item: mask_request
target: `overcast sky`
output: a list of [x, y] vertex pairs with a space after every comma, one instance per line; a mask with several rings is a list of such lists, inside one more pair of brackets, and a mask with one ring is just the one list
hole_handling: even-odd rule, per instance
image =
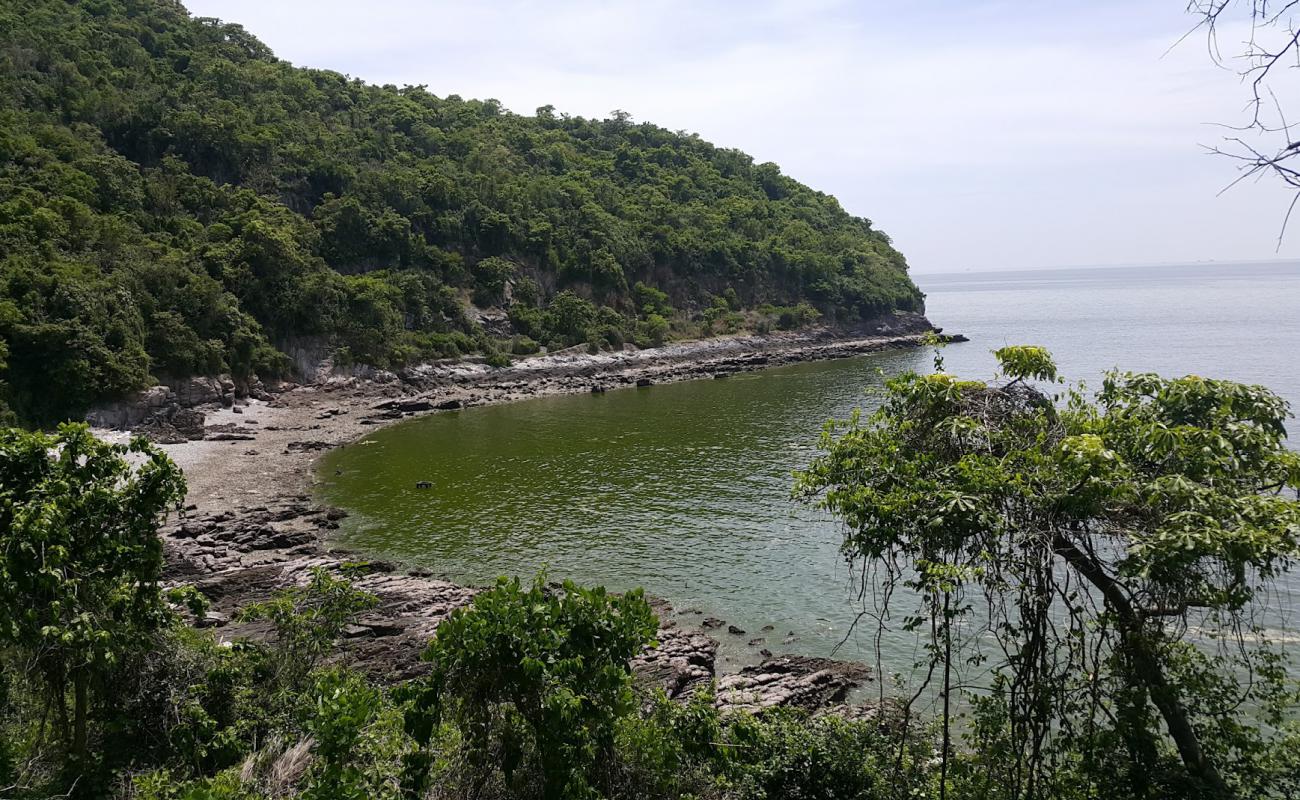
[[[185, 0], [192, 13], [243, 24], [283, 58], [299, 65], [329, 68], [376, 83], [423, 84], [435, 94], [497, 99], [520, 114], [549, 103], [573, 115], [604, 118], [613, 109], [778, 163], [786, 174], [838, 197], [845, 207], [890, 234], [917, 272], [1300, 257], [1300, 224], [1276, 253], [1274, 249], [1290, 194], [1272, 183], [1244, 184], [1216, 197], [1235, 176], [1231, 163], [1203, 152], [1224, 135], [1208, 123], [1240, 121], [1246, 91], [1234, 73], [1212, 65], [1199, 35], [1164, 55], [1192, 24], [1183, 0], [864, 1], [792, 0], [614, 2], [489, 0]], [[1225, 52], [1241, 37], [1231, 30], [1220, 36]]]

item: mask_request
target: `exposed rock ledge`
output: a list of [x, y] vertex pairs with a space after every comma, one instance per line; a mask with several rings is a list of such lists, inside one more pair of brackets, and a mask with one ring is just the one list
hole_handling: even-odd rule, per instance
[[[399, 376], [380, 373], [366, 379], [351, 377], [303, 387], [287, 386], [263, 399], [219, 397], [198, 409], [205, 414], [202, 439], [173, 435], [174, 425], [162, 430], [162, 445], [185, 471], [189, 489], [187, 514], [164, 531], [170, 581], [195, 583], [212, 601], [212, 610], [196, 624], [213, 627], [224, 637], [265, 634], [265, 629], [233, 622], [235, 609], [283, 587], [305, 582], [314, 566], [334, 569], [360, 556], [329, 547], [330, 535], [345, 513], [312, 504], [313, 463], [323, 450], [347, 444], [377, 426], [405, 417], [546, 394], [584, 392], [731, 374], [781, 364], [841, 357], [919, 344], [929, 324], [919, 317], [900, 319], [894, 332], [846, 337], [836, 330], [775, 336], [722, 338], [646, 351], [594, 355], [566, 353], [525, 360], [497, 371], [472, 362], [424, 365]], [[784, 705], [818, 708], [840, 703], [869, 677], [862, 665], [793, 656], [770, 657], [733, 675], [718, 676], [717, 641], [701, 631], [679, 628], [666, 613], [657, 648], [644, 653], [633, 665], [639, 678], [680, 698], [718, 678], [717, 700], [721, 707], [755, 709]], [[477, 590], [389, 564], [372, 562], [356, 583], [380, 597], [380, 604], [348, 630], [341, 655], [373, 674], [395, 681], [418, 674], [424, 666], [417, 656], [442, 618], [471, 600]]]

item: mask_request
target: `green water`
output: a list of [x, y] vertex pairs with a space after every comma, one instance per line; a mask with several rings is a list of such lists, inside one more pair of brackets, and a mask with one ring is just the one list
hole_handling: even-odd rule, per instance
[[[354, 511], [341, 533], [345, 542], [364, 551], [425, 566], [454, 580], [484, 584], [503, 574], [531, 575], [545, 564], [551, 576], [622, 589], [640, 586], [684, 609], [697, 609], [738, 626], [747, 634], [718, 633], [726, 659], [756, 659], [758, 648], [829, 656], [860, 610], [874, 608], [876, 597], [854, 600], [852, 575], [839, 554], [840, 529], [822, 513], [790, 499], [791, 472], [811, 459], [822, 422], [871, 405], [883, 373], [930, 367], [930, 353], [911, 350], [638, 390], [547, 398], [431, 416], [375, 432], [359, 443], [327, 455], [320, 472], [326, 501]], [[1155, 369], [1170, 375], [1193, 373], [1268, 384], [1300, 408], [1300, 371], [1293, 365], [1300, 348], [1300, 315], [1295, 312], [1300, 264], [1200, 266], [920, 277], [932, 319], [973, 339], [944, 351], [949, 371], [984, 378], [995, 370], [990, 350], [1007, 343], [1045, 344], [1070, 378], [1096, 379], [1106, 368]], [[1274, 639], [1297, 642], [1300, 579], [1287, 575], [1264, 604], [1263, 619]], [[879, 665], [889, 672], [908, 672], [918, 653], [916, 638], [901, 631], [898, 616], [881, 641]], [[867, 619], [838, 655], [875, 662], [874, 622]], [[896, 598], [898, 615], [913, 607], [905, 598]], [[414, 488], [421, 479], [433, 483], [429, 491]]]
[[[354, 512], [343, 532], [348, 543], [373, 553], [418, 563], [455, 580], [482, 583], [501, 575], [529, 575], [546, 565], [551, 576], [623, 589], [639, 586], [683, 609], [696, 609], [746, 630], [744, 637], [722, 633], [731, 657], [743, 658], [750, 639], [763, 635], [770, 650], [829, 654], [855, 615], [848, 568], [838, 553], [839, 528], [822, 513], [790, 498], [792, 470], [809, 462], [821, 426], [829, 417], [846, 415], [886, 373], [926, 366], [928, 356], [918, 351], [902, 351], [706, 380], [587, 395], [559, 396], [435, 415], [380, 430], [326, 457], [321, 470], [325, 498]], [[432, 489], [415, 488], [424, 479]]]

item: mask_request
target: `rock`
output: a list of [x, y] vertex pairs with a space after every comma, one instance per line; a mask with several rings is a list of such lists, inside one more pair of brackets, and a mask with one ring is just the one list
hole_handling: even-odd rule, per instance
[[217, 611], [208, 610], [203, 614], [201, 618], [195, 620], [195, 626], [200, 628], [217, 627], [223, 626], [229, 623], [230, 619], [228, 615]]
[[164, 411], [167, 407], [175, 403], [175, 397], [168, 387], [157, 384], [121, 401], [94, 408], [86, 414], [85, 421], [94, 427], [123, 430], [133, 428]]
[[681, 698], [708, 684], [714, 676], [717, 642], [702, 633], [694, 633], [674, 628], [661, 628], [657, 635], [658, 647], [646, 650], [632, 661], [633, 672], [637, 680], [644, 685], [653, 685], [662, 688], [670, 698]]
[[463, 402], [458, 399], [450, 399], [439, 403], [435, 407], [439, 410], [453, 410], [463, 408]]
[[713, 617], [706, 617], [701, 623], [702, 627], [707, 629], [718, 628], [724, 624], [723, 620]]
[[393, 404], [396, 409], [405, 413], [410, 413], [433, 410], [433, 403], [426, 399], [402, 401]]
[[743, 667], [739, 673], [721, 677], [717, 683], [717, 704], [720, 709], [755, 711], [780, 706], [815, 709], [843, 700], [849, 691], [869, 679], [870, 671], [864, 665], [802, 656], [785, 656], [777, 658], [768, 658], [760, 665]]
[[749, 646], [756, 646], [765, 643], [765, 637], [756, 637], [758, 638], [751, 639], [748, 643]]
[[233, 400], [233, 383], [229, 383], [229, 389], [222, 383], [221, 379], [213, 377], [193, 377], [172, 382], [169, 386], [175, 394], [177, 401], [181, 406], [190, 407], [201, 405], [221, 403], [225, 405], [224, 399], [229, 394]]
[[742, 636], [747, 632], [743, 629], [742, 629], [735, 625], [728, 625], [728, 632], [733, 635]]
[[178, 409], [170, 417], [170, 423], [180, 434], [190, 439], [203, 439], [205, 435], [205, 416], [202, 412], [191, 409]]
[[640, 388], [648, 387], [653, 385], [653, 381], [647, 377], [641, 377], [636, 380], [636, 386]]

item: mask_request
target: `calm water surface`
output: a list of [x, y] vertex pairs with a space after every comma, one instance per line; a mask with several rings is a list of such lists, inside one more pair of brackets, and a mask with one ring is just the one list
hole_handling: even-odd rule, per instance
[[[546, 566], [551, 576], [623, 589], [639, 586], [684, 608], [716, 616], [749, 631], [744, 637], [723, 635], [725, 658], [740, 660], [757, 657], [748, 640], [761, 635], [769, 649], [827, 656], [844, 639], [858, 611], [849, 571], [839, 554], [840, 531], [829, 517], [790, 498], [791, 472], [811, 459], [822, 422], [873, 404], [884, 374], [929, 369], [932, 353], [914, 350], [601, 395], [554, 397], [435, 415], [376, 432], [326, 457], [320, 472], [326, 500], [354, 511], [341, 534], [348, 543], [374, 554], [420, 564], [454, 580], [483, 583], [503, 574], [527, 576]], [[947, 371], [988, 378], [994, 363], [989, 351], [1008, 343], [1038, 343], [1052, 350], [1066, 376], [1094, 382], [1109, 367], [1222, 377], [1266, 384], [1300, 405], [1300, 264], [1269, 264], [918, 276], [932, 321], [973, 340], [944, 350]], [[883, 665], [889, 671], [905, 671], [917, 653], [915, 638], [896, 630], [882, 641]], [[865, 631], [850, 636], [840, 656], [874, 659], [873, 637]], [[1277, 601], [1279, 615], [1300, 603], [1288, 590]], [[432, 481], [433, 490], [415, 490], [416, 480]]]

